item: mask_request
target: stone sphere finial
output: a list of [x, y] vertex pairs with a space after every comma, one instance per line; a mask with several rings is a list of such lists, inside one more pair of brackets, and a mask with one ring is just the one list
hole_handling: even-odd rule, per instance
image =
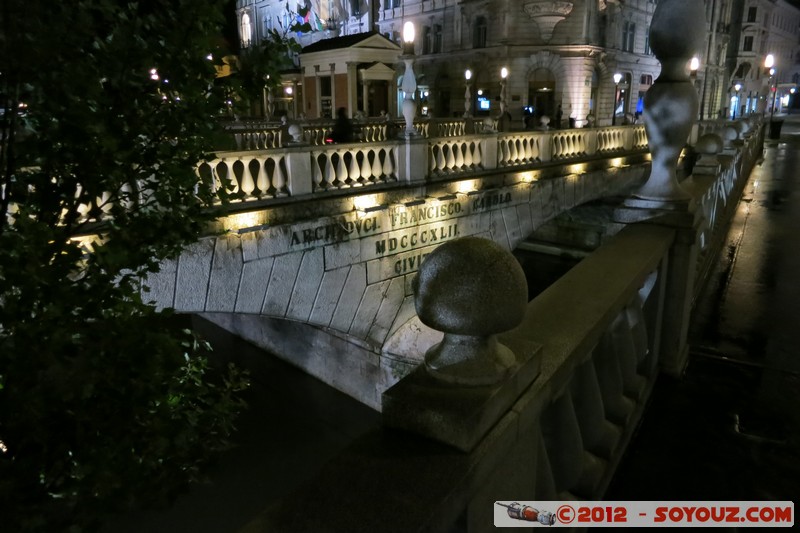
[[495, 335], [514, 328], [522, 322], [527, 304], [527, 282], [521, 267], [512, 254], [490, 240], [476, 237], [466, 237], [443, 244], [426, 257], [414, 281], [415, 302], [417, 314], [423, 323], [445, 334], [442, 342], [429, 349], [425, 358], [426, 370], [433, 376], [448, 383], [471, 386], [489, 385], [501, 381], [517, 361], [511, 350], [499, 343]]
[[696, 152], [702, 155], [715, 155], [721, 153], [724, 147], [724, 144], [721, 136], [715, 133], [708, 133], [701, 136], [697, 141], [695, 148]]
[[693, 0], [660, 0], [651, 21], [650, 32], [650, 45], [654, 54], [662, 63], [668, 58], [690, 58], [702, 49], [706, 27], [705, 10], [703, 1]]
[[295, 123], [288, 125], [288, 132], [292, 139], [292, 143], [301, 143], [303, 139], [303, 130], [301, 126]]

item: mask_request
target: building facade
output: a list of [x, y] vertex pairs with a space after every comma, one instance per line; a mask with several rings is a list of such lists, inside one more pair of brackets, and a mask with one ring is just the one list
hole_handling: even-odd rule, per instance
[[[306, 117], [327, 116], [332, 108], [345, 107], [351, 117], [359, 113], [373, 117], [384, 110], [398, 117], [404, 63], [400, 58], [401, 32], [406, 21], [415, 23], [414, 64], [419, 115], [438, 117], [500, 115], [501, 100], [516, 127], [538, 124], [540, 116], [561, 117], [561, 125], [607, 124], [638, 120], [645, 94], [659, 74], [661, 67], [649, 49], [649, 26], [658, 0], [292, 0], [237, 0], [242, 44], [246, 46], [273, 28], [288, 28], [304, 6], [309, 11], [302, 20], [309, 23], [313, 31], [296, 37], [312, 53], [334, 49], [348, 73], [347, 100], [341, 96], [332, 103], [323, 102], [315, 72], [327, 69], [301, 54], [302, 84], [312, 82], [314, 91], [295, 87], [294, 95], [304, 95], [302, 104], [289, 107], [304, 110]], [[694, 73], [702, 119], [729, 116], [734, 112], [764, 112], [770, 84], [788, 94], [796, 72], [800, 11], [785, 0], [705, 0], [708, 35], [703, 50], [698, 50], [699, 67]], [[398, 45], [395, 60], [364, 61], [364, 51], [342, 47], [341, 37], [375, 31]], [[777, 74], [772, 78], [758, 65], [768, 52], [776, 55]], [[375, 97], [374, 75], [380, 75], [380, 89], [392, 95]], [[500, 73], [504, 67], [508, 74], [504, 81]], [[339, 37], [328, 45], [319, 42]], [[382, 65], [371, 74], [377, 62]]]

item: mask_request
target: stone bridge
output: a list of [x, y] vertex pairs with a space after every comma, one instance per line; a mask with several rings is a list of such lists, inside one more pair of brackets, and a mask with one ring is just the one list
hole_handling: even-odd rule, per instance
[[[146, 280], [144, 298], [183, 313], [198, 314], [294, 363], [313, 375], [376, 408], [380, 408], [380, 393], [418, 365], [426, 349], [442, 337], [417, 320], [411, 282], [422, 260], [440, 244], [463, 236], [483, 236], [511, 251], [542, 226], [564, 212], [599, 198], [625, 196], [645, 181], [651, 154], [631, 141], [625, 148], [626, 128], [616, 127], [619, 148], [605, 152], [586, 153], [586, 142], [576, 142], [567, 157], [538, 156], [526, 164], [507, 165], [487, 164], [487, 139], [495, 146], [508, 145], [496, 135], [451, 137], [449, 144], [467, 143], [479, 147], [483, 162], [466, 172], [439, 174], [435, 163], [427, 163], [441, 154], [442, 139], [409, 139], [383, 153], [419, 150], [404, 168], [409, 178], [400, 177], [395, 182], [320, 191], [311, 183], [299, 187], [303, 174], [287, 175], [286, 188], [291, 194], [264, 199], [252, 197], [232, 206], [234, 210], [203, 238]], [[214, 173], [222, 184], [225, 177], [236, 178], [235, 187], [241, 191], [250, 180], [251, 161], [268, 161], [278, 149], [223, 154], [214, 164], [226, 170]], [[290, 158], [312, 154], [312, 165], [321, 159], [313, 147], [289, 150], [287, 168], [299, 168]], [[529, 143], [540, 147], [560, 143], [564, 132], [551, 132], [548, 143]], [[641, 134], [642, 126], [628, 127], [629, 139]], [[357, 154], [371, 145], [359, 144], [345, 149]], [[614, 138], [598, 130], [593, 138]], [[568, 134], [578, 139], [587, 132]]]

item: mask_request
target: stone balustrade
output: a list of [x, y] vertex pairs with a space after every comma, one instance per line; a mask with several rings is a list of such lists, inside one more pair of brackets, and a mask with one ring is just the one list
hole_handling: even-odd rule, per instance
[[[434, 129], [438, 136], [338, 144], [324, 144], [330, 127], [324, 123], [304, 130], [301, 143], [285, 142], [289, 132], [279, 128], [263, 132], [251, 125], [236, 133], [244, 150], [218, 152], [215, 158], [198, 164], [198, 177], [234, 202], [273, 200], [351, 188], [391, 184], [408, 184], [472, 176], [511, 168], [522, 170], [553, 162], [563, 163], [646, 152], [648, 148], [644, 126], [640, 124], [579, 129], [461, 134], [468, 125], [480, 129], [480, 121], [452, 120], [425, 120], [417, 129], [429, 135]], [[717, 131], [727, 139], [726, 150], [750, 127], [734, 125], [748, 122], [748, 120], [696, 123], [689, 141], [695, 143], [701, 132]], [[111, 207], [99, 197], [97, 205], [105, 205], [105, 210], [86, 205], [84, 209], [86, 219], [101, 220]], [[367, 133], [373, 138], [383, 138], [391, 126], [385, 122], [372, 122]]]
[[[386, 531], [383, 513], [364, 513], [356, 529], [347, 502], [368, 500], [374, 509], [392, 509], [392, 531], [484, 531], [493, 523], [494, 502], [499, 499], [556, 500], [601, 497], [640, 417], [657, 372], [659, 327], [658, 318], [663, 305], [668, 254], [675, 232], [665, 228], [631, 226], [577, 266], [528, 305], [522, 323], [499, 339], [516, 354], [526, 349], [539, 364], [511, 383], [460, 390], [439, 386], [439, 397], [423, 370], [416, 371], [384, 394], [384, 418], [388, 427], [409, 427], [408, 417], [437, 420], [436, 435], [418, 436], [413, 432], [378, 431], [361, 439], [325, 467], [312, 481], [244, 529], [248, 533], [267, 531]], [[467, 447], [448, 442], [454, 430], [442, 422], [447, 404], [458, 412], [476, 396], [495, 396], [510, 393], [510, 405], [487, 424], [473, 424], [484, 432], [470, 437]], [[299, 512], [308, 501], [319, 502], [315, 513]], [[574, 305], [592, 293], [592, 306]], [[431, 404], [438, 402], [445, 406], [431, 413]], [[479, 421], [484, 411], [467, 419]]]
[[[527, 305], [520, 323], [517, 311], [508, 312], [513, 329], [499, 334], [491, 324], [480, 327], [487, 342], [463, 340], [479, 323], [462, 316], [485, 311], [465, 294], [484, 302], [492, 301], [492, 291], [484, 293], [479, 281], [464, 281], [470, 290], [454, 291], [452, 269], [458, 267], [459, 279], [469, 278], [467, 263], [456, 253], [451, 260], [441, 259], [442, 244], [424, 262], [415, 288], [419, 317], [452, 336], [448, 346], [463, 343], [496, 353], [499, 345], [513, 352], [514, 364], [504, 354], [492, 380], [474, 384], [466, 370], [476, 366], [472, 356], [460, 363], [457, 350], [432, 347], [423, 364], [383, 394], [384, 428], [365, 436], [344, 451], [298, 491], [277, 504], [245, 528], [242, 533], [313, 530], [339, 531], [386, 530], [384, 513], [353, 513], [347, 502], [368, 501], [373, 509], [391, 509], [393, 531], [482, 531], [492, 526], [495, 501], [601, 499], [642, 415], [658, 371], [672, 364], [670, 353], [676, 349], [670, 309], [680, 308], [700, 282], [685, 279], [701, 275], [703, 265], [714, 259], [713, 243], [722, 241], [745, 182], [763, 147], [764, 125], [750, 122], [734, 142], [734, 154], [723, 153], [724, 141], [716, 134], [701, 137], [695, 149], [702, 155], [693, 175], [681, 183], [697, 207], [687, 219], [678, 211], [631, 222]], [[499, 284], [511, 295], [515, 281], [498, 281], [486, 265], [502, 262], [490, 258], [477, 260], [474, 268], [487, 273], [486, 284]], [[505, 146], [518, 146], [520, 139], [509, 133]], [[315, 513], [303, 513], [310, 500], [316, 503]], [[438, 303], [449, 294], [456, 300]], [[438, 282], [446, 284], [437, 295]], [[701, 253], [686, 252], [696, 246]], [[484, 369], [478, 375], [493, 375]]]

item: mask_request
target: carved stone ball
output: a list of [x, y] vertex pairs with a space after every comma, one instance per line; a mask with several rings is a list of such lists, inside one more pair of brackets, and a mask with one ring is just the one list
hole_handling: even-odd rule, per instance
[[301, 142], [302, 140], [303, 131], [301, 126], [295, 123], [288, 126], [288, 134], [292, 137], [292, 142]]
[[446, 333], [475, 336], [488, 336], [509, 330], [521, 323], [527, 304], [527, 283], [523, 270], [512, 254], [488, 239], [473, 237], [466, 237], [444, 243], [427, 256], [414, 280], [415, 303], [418, 316], [422, 322], [432, 328]]
[[705, 155], [715, 155], [721, 153], [724, 146], [722, 138], [717, 134], [711, 132], [700, 137], [697, 142], [695, 148], [696, 152]]
[[736, 127], [740, 134], [740, 137], [745, 134], [749, 132], [751, 128], [749, 121], [745, 120], [741, 120], [743, 121], [736, 122], [734, 127]]
[[726, 145], [730, 145], [730, 143], [738, 138], [739, 134], [737, 130], [734, 127], [728, 126], [722, 130], [721, 138], [722, 136], [723, 141]]
[[658, 59], [663, 62], [665, 58], [690, 58], [701, 49], [706, 31], [705, 27], [706, 22], [704, 2], [696, 0], [660, 0], [655, 10], [650, 27], [650, 40], [651, 48]]

